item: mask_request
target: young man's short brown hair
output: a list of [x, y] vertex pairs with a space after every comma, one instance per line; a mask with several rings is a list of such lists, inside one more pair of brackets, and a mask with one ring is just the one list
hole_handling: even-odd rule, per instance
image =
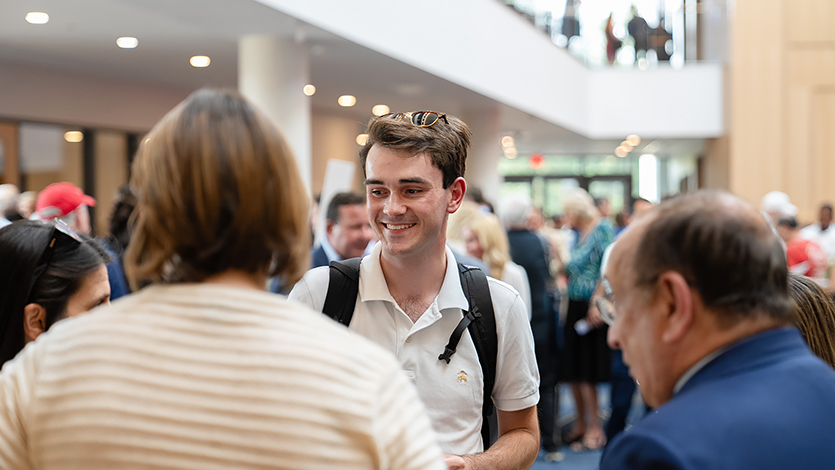
[[234, 91], [199, 90], [170, 111], [154, 128], [141, 145], [133, 166], [132, 184], [138, 198], [136, 227], [126, 255], [126, 270], [133, 284], [143, 279], [158, 282], [200, 282], [213, 275], [231, 270], [281, 276], [292, 286], [309, 266], [308, 199], [291, 150], [278, 130], [262, 113]]
[[430, 127], [420, 127], [414, 124], [406, 117], [399, 119], [385, 116], [372, 119], [367, 126], [368, 141], [359, 152], [363, 174], [366, 175], [366, 162], [369, 151], [375, 145], [416, 155], [425, 152], [436, 167], [443, 171], [443, 189], [449, 188], [456, 178], [464, 176], [468, 149], [471, 143], [472, 135], [467, 125], [458, 118], [447, 115]]

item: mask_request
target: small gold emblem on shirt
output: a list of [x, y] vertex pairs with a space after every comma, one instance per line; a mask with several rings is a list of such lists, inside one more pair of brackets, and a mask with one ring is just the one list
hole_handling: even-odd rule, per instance
[[465, 371], [461, 370], [457, 375], [457, 380], [459, 384], [463, 384], [467, 383], [468, 379], [468, 375]]

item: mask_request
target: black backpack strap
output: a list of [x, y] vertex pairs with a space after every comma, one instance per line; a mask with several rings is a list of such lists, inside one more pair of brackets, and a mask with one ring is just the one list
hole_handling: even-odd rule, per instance
[[483, 416], [482, 435], [485, 450], [491, 446], [491, 435], [489, 423], [489, 417], [494, 413], [494, 405], [492, 399], [492, 392], [495, 383], [498, 343], [494, 310], [486, 274], [478, 268], [463, 265], [459, 263], [459, 274], [463, 291], [468, 300], [470, 308], [454, 332], [447, 347], [453, 352], [460, 338], [460, 334], [453, 345], [453, 338], [465, 322], [476, 349], [482, 370], [484, 384], [482, 418]]
[[324, 314], [344, 325], [348, 326], [351, 321], [357, 299], [359, 284], [359, 273], [361, 258], [357, 257], [341, 261], [331, 261], [329, 265], [329, 282], [323, 309]]

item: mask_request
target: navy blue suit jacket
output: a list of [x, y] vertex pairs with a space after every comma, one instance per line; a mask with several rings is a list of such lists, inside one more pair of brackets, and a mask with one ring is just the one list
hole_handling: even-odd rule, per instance
[[323, 266], [329, 266], [329, 261], [327, 255], [324, 249], [321, 245], [318, 245], [311, 250], [311, 269]]
[[[323, 266], [329, 266], [329, 261], [327, 255], [321, 245], [317, 245], [316, 247], [312, 248], [310, 252], [311, 258], [311, 269]], [[281, 294], [288, 294], [293, 286], [285, 286], [281, 278], [274, 278], [270, 281], [269, 288], [270, 292]]]
[[696, 373], [672, 399], [612, 442], [602, 457], [600, 470], [660, 469], [761, 470], [779, 470], [792, 469], [819, 470], [835, 468], [835, 371], [810, 353], [796, 328], [782, 328], [757, 335], [737, 344]]

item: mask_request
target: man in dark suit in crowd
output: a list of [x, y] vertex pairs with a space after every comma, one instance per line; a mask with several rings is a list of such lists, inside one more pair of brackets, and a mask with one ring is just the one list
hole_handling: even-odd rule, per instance
[[365, 207], [365, 199], [362, 195], [349, 192], [342, 192], [334, 195], [329, 203], [326, 214], [326, 228], [325, 235], [320, 244], [311, 250], [311, 268], [327, 266], [330, 261], [348, 259], [362, 256], [372, 238], [373, 234]]
[[[328, 266], [330, 261], [347, 259], [362, 256], [373, 237], [373, 233], [365, 208], [365, 199], [363, 195], [349, 192], [340, 192], [333, 196], [327, 208], [325, 234], [320, 244], [311, 249], [311, 269], [322, 266]], [[270, 283], [270, 291], [274, 293], [287, 294], [293, 286], [285, 286], [281, 278], [275, 278]]]
[[556, 391], [558, 354], [556, 335], [557, 327], [557, 316], [553, 309], [553, 300], [546, 287], [550, 280], [549, 262], [550, 258], [550, 248], [546, 240], [528, 228], [528, 222], [534, 210], [530, 197], [515, 194], [504, 198], [500, 204], [499, 216], [507, 231], [510, 254], [513, 262], [518, 264], [524, 268], [530, 285], [532, 314], [530, 323], [534, 338], [536, 358], [540, 376], [540, 401], [538, 406], [541, 444], [549, 461], [557, 457], [552, 453], [557, 451], [556, 434], [556, 416], [558, 408], [558, 399]]
[[614, 248], [604, 277], [609, 286], [608, 300], [614, 303], [612, 323], [608, 334], [610, 346], [623, 350], [623, 357], [647, 404], [656, 410], [612, 442], [603, 455], [600, 470], [657, 469], [831, 469], [835, 458], [835, 371], [813, 356], [791, 323], [793, 312], [788, 290], [786, 258], [782, 246], [761, 214], [753, 207], [729, 193], [708, 191], [669, 200], [628, 229]]

